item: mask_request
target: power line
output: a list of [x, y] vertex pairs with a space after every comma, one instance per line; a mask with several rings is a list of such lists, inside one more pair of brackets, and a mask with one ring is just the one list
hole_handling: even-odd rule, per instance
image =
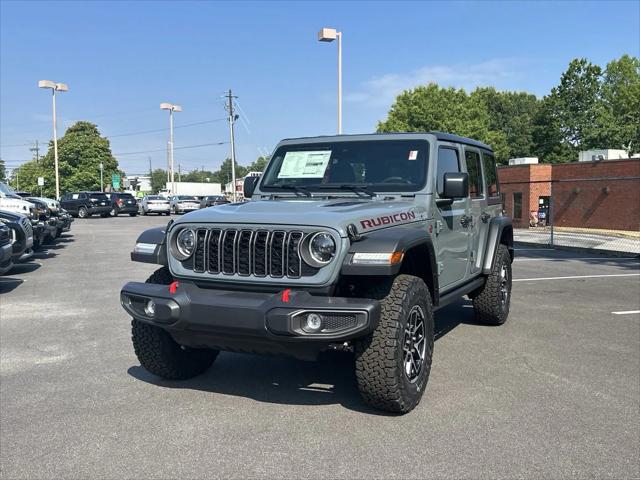
[[[217, 142], [215, 143], [209, 143], [205, 144], [193, 145], [178, 147], [174, 147], [174, 149], [184, 149], [197, 148], [209, 146], [218, 146], [230, 143], [228, 142]], [[131, 152], [117, 153], [113, 153], [114, 156], [132, 155], [139, 154], [150, 153], [161, 152], [165, 152], [167, 149], [159, 149], [155, 150], [150, 150]]]
[[[124, 133], [104, 136], [107, 138], [112, 138], [130, 136], [145, 134], [150, 133], [164, 132], [168, 130], [168, 128], [162, 128], [158, 129], [155, 129], [143, 131]], [[221, 119], [216, 119], [197, 122], [181, 125], [174, 126], [174, 129], [191, 127], [194, 126], [213, 123], [226, 120], [226, 118], [219, 118]]]

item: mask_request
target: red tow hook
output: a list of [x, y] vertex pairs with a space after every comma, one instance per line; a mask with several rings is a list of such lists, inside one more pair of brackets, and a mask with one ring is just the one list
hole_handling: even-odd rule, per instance
[[290, 297], [291, 289], [285, 289], [281, 294], [281, 301], [285, 303], [289, 303], [290, 299]]
[[169, 293], [171, 294], [175, 294], [177, 289], [179, 285], [179, 282], [177, 281], [173, 281], [169, 286]]

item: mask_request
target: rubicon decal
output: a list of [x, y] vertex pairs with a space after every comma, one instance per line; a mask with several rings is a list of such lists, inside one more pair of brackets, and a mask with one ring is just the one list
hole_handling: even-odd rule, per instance
[[381, 216], [360, 221], [361, 225], [363, 229], [368, 229], [384, 225], [388, 225], [393, 224], [404, 222], [415, 219], [415, 212], [411, 211], [402, 212], [390, 215]]

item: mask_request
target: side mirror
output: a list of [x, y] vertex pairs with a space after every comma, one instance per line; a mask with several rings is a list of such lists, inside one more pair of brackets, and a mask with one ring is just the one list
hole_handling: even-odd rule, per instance
[[257, 176], [249, 176], [251, 177], [246, 177], [244, 180], [243, 189], [244, 197], [247, 198], [251, 198], [255, 189], [255, 187], [261, 177]]
[[464, 198], [468, 196], [469, 192], [468, 177], [468, 173], [458, 172], [448, 172], [444, 174], [443, 185], [443, 191], [441, 196], [448, 199]]

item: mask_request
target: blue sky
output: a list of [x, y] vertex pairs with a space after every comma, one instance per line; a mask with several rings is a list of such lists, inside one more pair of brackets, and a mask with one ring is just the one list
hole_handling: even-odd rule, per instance
[[[586, 57], [601, 66], [625, 53], [639, 56], [640, 1], [572, 2], [253, 2], [17, 2], [1, 1], [0, 10], [0, 156], [13, 168], [31, 156], [26, 143], [51, 139], [51, 95], [37, 88], [39, 78], [68, 83], [70, 90], [58, 98], [58, 120], [65, 128], [78, 119], [96, 122], [103, 135], [111, 136], [112, 150], [127, 173], [147, 172], [149, 155], [155, 168], [165, 166], [167, 133], [168, 114], [159, 109], [159, 102], [168, 101], [184, 106], [175, 119], [175, 137], [176, 148], [229, 141], [221, 95], [230, 87], [239, 98], [242, 120], [237, 126], [238, 162], [247, 165], [263, 152], [270, 153], [280, 138], [334, 133], [336, 129], [336, 45], [316, 42], [316, 33], [323, 25], [344, 31], [344, 133], [372, 132], [400, 91], [430, 81], [470, 89], [480, 85], [492, 85], [500, 89], [523, 90], [542, 96], [555, 86], [571, 58]], [[175, 150], [175, 158], [184, 171], [199, 168], [216, 169], [229, 152], [228, 144]]]

